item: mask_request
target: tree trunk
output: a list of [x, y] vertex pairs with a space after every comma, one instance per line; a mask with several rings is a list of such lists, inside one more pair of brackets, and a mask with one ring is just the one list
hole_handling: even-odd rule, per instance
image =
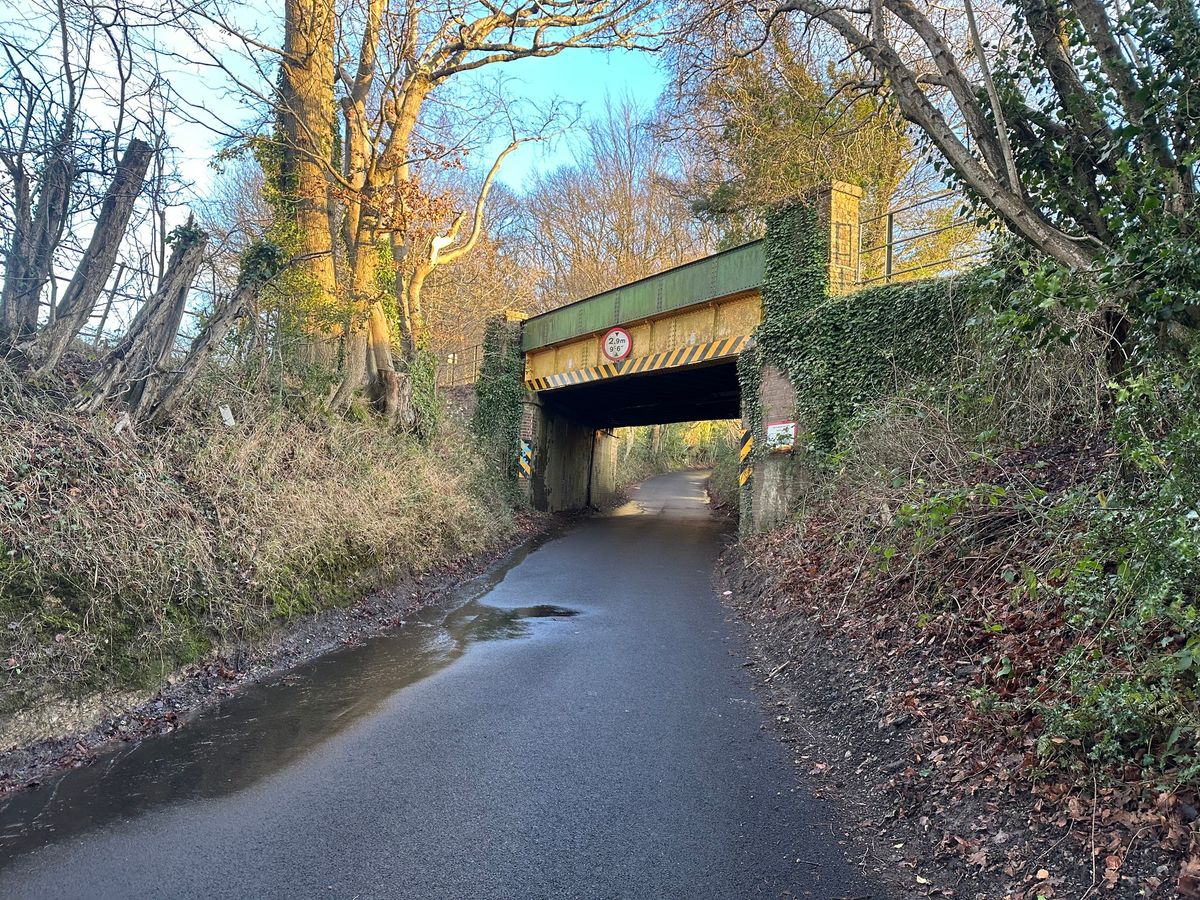
[[218, 303], [201, 333], [194, 339], [186, 356], [177, 369], [167, 377], [151, 403], [144, 405], [142, 409], [135, 413], [135, 417], [155, 426], [165, 424], [194, 383], [211, 355], [222, 344], [234, 325], [253, 303], [257, 288], [249, 285], [243, 285], [223, 303]]
[[283, 158], [280, 175], [280, 192], [290, 202], [298, 243], [295, 252], [299, 268], [308, 276], [311, 293], [299, 321], [309, 338], [300, 355], [304, 361], [329, 369], [334, 361], [341, 318], [336, 300], [336, 281], [330, 213], [332, 201], [328, 171], [332, 163], [332, 142], [335, 116], [334, 91], [335, 14], [330, 0], [286, 0], [284, 53], [281, 66], [279, 119]]
[[97, 301], [111, 274], [137, 198], [145, 178], [153, 153], [150, 144], [134, 138], [128, 146], [105, 196], [90, 243], [57, 308], [55, 322], [38, 337], [33, 354], [40, 357], [39, 372], [50, 372], [58, 363], [67, 347], [91, 317]]
[[[0, 336], [8, 341], [16, 341], [27, 327], [17, 308], [15, 299], [16, 287], [21, 280], [24, 269], [24, 254], [31, 238], [32, 224], [32, 210], [28, 175], [22, 170], [13, 178], [13, 219], [5, 260], [5, 279], [0, 295]], [[28, 325], [36, 326], [36, 322]]]
[[[150, 375], [150, 367], [162, 358], [164, 337], [172, 320], [177, 321], [176, 312], [181, 296], [185, 298], [200, 264], [208, 239], [204, 237], [182, 241], [175, 246], [162, 281], [157, 291], [138, 312], [126, 333], [101, 362], [100, 370], [85, 385], [75, 407], [82, 411], [95, 411], [132, 381], [136, 386]], [[136, 402], [145, 394], [144, 387], [137, 387]], [[171, 344], [176, 336], [171, 333]]]
[[26, 208], [16, 210], [17, 223], [10, 241], [3, 292], [0, 296], [0, 306], [3, 310], [2, 330], [9, 339], [14, 341], [29, 337], [37, 330], [41, 294], [52, 273], [54, 253], [61, 238], [68, 210], [71, 191], [76, 175], [75, 163], [61, 150], [49, 158], [44, 171], [36, 210], [31, 214], [28, 207], [33, 202], [27, 191], [17, 201]]
[[378, 265], [378, 253], [372, 235], [361, 235], [349, 246], [350, 300], [344, 323], [342, 373], [331, 405], [339, 410], [348, 408], [356, 393], [369, 384], [368, 361], [372, 349], [369, 345], [369, 323], [371, 307], [376, 299], [376, 280]]
[[353, 310], [348, 322], [345, 344], [345, 357], [342, 378], [332, 401], [334, 408], [347, 408], [359, 390], [366, 388], [369, 398], [382, 415], [390, 421], [401, 422], [410, 417], [410, 410], [405, 408], [403, 384], [394, 366], [391, 329], [377, 285], [379, 262], [379, 246], [373, 235], [363, 235], [351, 252]]
[[[192, 282], [197, 272], [194, 268], [188, 278], [186, 273], [181, 273], [176, 294], [162, 297], [163, 313], [147, 326], [142, 348], [129, 357], [128, 371], [132, 379], [125, 398], [128, 405], [135, 413], [142, 407], [152, 404], [162, 375], [168, 371], [182, 323]], [[195, 264], [197, 269], [200, 261], [198, 257]]]
[[[1016, 233], [1031, 245], [1071, 269], [1088, 272], [1093, 266], [1092, 243], [1069, 236], [1050, 223], [1022, 194], [1020, 185], [1007, 187], [979, 161], [950, 126], [941, 110], [936, 107], [922, 89], [913, 70], [905, 64], [896, 50], [886, 39], [872, 40], [856, 28], [846, 16], [830, 10], [819, 0], [787, 0], [779, 9], [801, 11], [814, 20], [823, 20], [837, 30], [852, 50], [866, 58], [878, 74], [887, 80], [903, 117], [920, 128], [951, 165], [967, 187], [995, 212]], [[909, 8], [898, 2], [891, 2], [888, 9]]]
[[369, 350], [367, 332], [360, 327], [344, 334], [342, 341], [342, 372], [330, 403], [333, 408], [339, 410], [348, 409], [356, 394], [367, 385], [367, 361]]
[[423, 268], [416, 271], [405, 283], [406, 304], [409, 317], [409, 326], [411, 346], [411, 352], [413, 356], [422, 350], [428, 349], [429, 337], [424, 316], [421, 295], [428, 272]]

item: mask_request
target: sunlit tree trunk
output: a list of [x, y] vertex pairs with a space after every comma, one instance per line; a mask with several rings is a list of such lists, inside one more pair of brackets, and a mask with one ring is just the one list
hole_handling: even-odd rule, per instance
[[291, 208], [296, 234], [295, 252], [298, 266], [308, 277], [308, 294], [299, 313], [300, 323], [308, 337], [301, 355], [307, 362], [329, 368], [334, 363], [342, 318], [336, 297], [336, 279], [330, 213], [333, 204], [329, 174], [332, 161], [332, 143], [335, 118], [334, 83], [335, 14], [331, 0], [285, 0], [285, 40], [279, 90], [279, 121], [282, 146], [281, 193]]

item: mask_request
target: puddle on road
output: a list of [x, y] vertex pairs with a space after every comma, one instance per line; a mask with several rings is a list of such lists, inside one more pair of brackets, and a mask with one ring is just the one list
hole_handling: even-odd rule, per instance
[[202, 713], [178, 731], [117, 750], [80, 769], [70, 771], [35, 790], [21, 792], [0, 803], [0, 866], [35, 848], [170, 804], [230, 794], [282, 769], [373, 711], [399, 690], [432, 675], [461, 657], [473, 643], [519, 638], [531, 633], [537, 621], [573, 617], [578, 611], [554, 605], [534, 605], [516, 608], [488, 605], [481, 600], [541, 542], [523, 548], [480, 579], [473, 580], [434, 605], [422, 609], [402, 627], [354, 647], [338, 650], [261, 683], [248, 685], [220, 705]]

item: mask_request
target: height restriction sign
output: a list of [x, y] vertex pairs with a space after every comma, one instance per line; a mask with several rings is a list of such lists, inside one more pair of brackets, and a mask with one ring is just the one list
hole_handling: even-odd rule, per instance
[[632, 339], [628, 331], [623, 328], [617, 327], [608, 331], [601, 340], [602, 351], [606, 358], [614, 362], [622, 360], [629, 356], [632, 348]]

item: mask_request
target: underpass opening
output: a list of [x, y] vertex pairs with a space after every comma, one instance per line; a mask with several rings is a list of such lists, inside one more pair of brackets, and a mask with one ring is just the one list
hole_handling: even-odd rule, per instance
[[741, 401], [735, 356], [690, 366], [619, 378], [605, 379], [568, 386], [543, 393], [541, 402], [546, 410], [598, 429], [741, 418]]
[[629, 479], [617, 456], [614, 428], [742, 418], [742, 406], [737, 364], [762, 316], [760, 288], [765, 264], [761, 240], [727, 250], [527, 319], [521, 332], [526, 398], [521, 433], [522, 478], [535, 509], [560, 510], [605, 505]]
[[[627, 485], [647, 476], [682, 468], [709, 467], [718, 456], [727, 464], [724, 481], [738, 485], [737, 447], [744, 432], [741, 426], [741, 394], [735, 356], [689, 367], [594, 381], [528, 395], [522, 429], [522, 452], [532, 461], [523, 475], [533, 507], [544, 510], [601, 508], [618, 497]], [[725, 505], [737, 506], [735, 489], [725, 491]], [[664, 434], [671, 436], [669, 445], [657, 446]], [[640, 447], [634, 441], [653, 435]]]
[[[544, 511], [602, 507], [618, 496], [623, 488], [639, 476], [654, 473], [631, 465], [627, 453], [622, 455], [617, 429], [719, 420], [742, 420], [742, 399], [736, 360], [749, 341], [749, 334], [713, 338], [708, 341], [692, 340], [684, 346], [572, 369], [549, 376], [533, 375], [527, 354], [525, 411], [521, 432], [521, 456], [530, 461], [521, 471], [533, 506]], [[688, 311], [694, 319], [699, 311], [715, 319], [714, 310]], [[604, 335], [596, 333], [586, 340], [600, 344]], [[575, 353], [588, 346], [577, 341]]]

